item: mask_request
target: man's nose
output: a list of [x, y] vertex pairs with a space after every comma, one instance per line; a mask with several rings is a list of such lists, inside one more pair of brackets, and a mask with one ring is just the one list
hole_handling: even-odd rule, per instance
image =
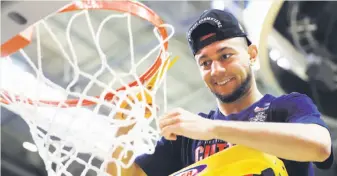
[[211, 67], [211, 74], [212, 76], [216, 76], [220, 74], [221, 72], [225, 72], [226, 71], [225, 67], [223, 67], [221, 63], [218, 61], [213, 61]]

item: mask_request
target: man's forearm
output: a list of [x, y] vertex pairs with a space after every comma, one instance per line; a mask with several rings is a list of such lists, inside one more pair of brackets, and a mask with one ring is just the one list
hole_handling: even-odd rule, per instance
[[[120, 174], [123, 175], [129, 175], [146, 176], [145, 172], [137, 165], [134, 163], [128, 168], [122, 168], [120, 165]], [[133, 152], [129, 151], [122, 156], [121, 157], [121, 152], [123, 152], [123, 147], [119, 147], [115, 149], [115, 150], [112, 154], [112, 158], [118, 159], [121, 158], [121, 160], [120, 161], [124, 163], [128, 163], [131, 158], [134, 154]], [[111, 175], [118, 175], [118, 168], [117, 163], [113, 162], [109, 164], [107, 168], [107, 172]], [[132, 125], [128, 126], [119, 128], [115, 137], [127, 134], [134, 125]]]
[[258, 122], [215, 121], [213, 129], [211, 133], [217, 138], [231, 143], [238, 144], [253, 148], [266, 153], [285, 159], [299, 161], [324, 161], [330, 154], [331, 141], [328, 130], [323, 127], [313, 124], [304, 124], [282, 123]]

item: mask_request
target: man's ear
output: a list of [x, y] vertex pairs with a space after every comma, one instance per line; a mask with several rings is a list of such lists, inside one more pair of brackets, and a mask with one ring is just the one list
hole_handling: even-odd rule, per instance
[[248, 53], [250, 56], [250, 62], [253, 64], [256, 60], [258, 55], [258, 51], [257, 46], [252, 44], [252, 46], [251, 44], [248, 48]]

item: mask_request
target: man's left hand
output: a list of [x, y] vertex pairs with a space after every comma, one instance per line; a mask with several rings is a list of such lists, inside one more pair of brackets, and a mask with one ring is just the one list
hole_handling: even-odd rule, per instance
[[187, 111], [181, 108], [177, 108], [163, 115], [159, 120], [159, 125], [161, 130], [161, 134], [168, 140], [176, 140], [176, 135], [184, 136], [188, 138], [199, 140], [209, 140], [214, 138], [214, 135], [212, 133], [214, 127], [214, 123], [215, 121], [204, 118]]

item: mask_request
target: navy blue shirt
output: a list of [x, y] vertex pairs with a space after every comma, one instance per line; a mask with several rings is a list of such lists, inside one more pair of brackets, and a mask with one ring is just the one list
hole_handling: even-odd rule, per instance
[[[320, 117], [321, 115], [310, 98], [305, 95], [297, 93], [292, 93], [278, 97], [267, 94], [259, 101], [242, 111], [238, 113], [225, 116], [218, 109], [210, 111], [208, 114], [200, 113], [198, 114], [203, 117], [214, 120], [249, 121], [258, 122], [279, 122], [294, 123], [317, 124], [327, 128], [327, 126]], [[215, 153], [225, 149], [234, 145], [224, 141], [215, 139], [207, 141], [190, 139], [182, 136], [179, 136], [176, 141], [169, 141], [162, 138], [157, 144], [154, 154], [151, 155], [145, 154], [138, 157], [135, 162], [141, 167], [148, 176], [166, 176], [205, 158]], [[299, 162], [282, 159], [288, 172], [289, 176], [314, 176], [314, 171], [313, 164], [322, 169], [328, 169], [332, 165], [333, 159], [332, 151], [330, 156], [325, 162]], [[266, 172], [262, 175], [264, 176], [271, 175]]]

